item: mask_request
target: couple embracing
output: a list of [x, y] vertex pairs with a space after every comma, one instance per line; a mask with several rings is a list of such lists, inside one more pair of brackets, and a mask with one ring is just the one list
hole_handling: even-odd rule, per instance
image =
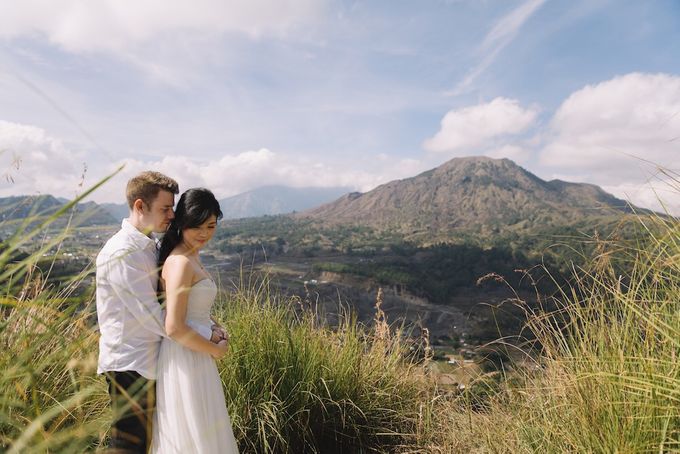
[[[212, 237], [222, 213], [214, 195], [207, 189], [190, 189], [182, 194], [174, 211], [174, 196], [179, 193], [176, 181], [158, 172], [146, 171], [131, 179], [127, 184], [126, 197], [131, 212], [120, 229], [105, 245], [96, 259], [97, 313], [100, 332], [98, 372], [105, 375], [109, 387], [113, 416], [109, 448], [111, 452], [142, 453], [238, 453], [215, 360], [225, 355], [228, 349], [228, 336], [225, 330], [211, 318], [210, 313], [217, 291], [216, 284], [201, 263], [199, 252]], [[158, 248], [153, 233], [164, 234]], [[165, 310], [158, 300], [165, 301]]]

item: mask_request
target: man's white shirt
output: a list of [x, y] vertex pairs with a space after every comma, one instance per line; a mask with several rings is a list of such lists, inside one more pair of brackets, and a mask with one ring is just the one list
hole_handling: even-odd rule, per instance
[[[157, 259], [157, 250], [155, 241], [138, 230], [125, 219], [122, 223], [121, 230], [109, 239], [98, 255], [96, 261], [96, 298], [98, 325], [100, 331], [98, 373], [113, 371], [135, 371], [146, 378], [155, 380], [160, 342], [163, 337], [167, 337], [164, 327], [164, 312], [157, 299], [158, 274]], [[201, 335], [207, 339], [211, 337], [210, 327], [200, 326], [191, 326]]]

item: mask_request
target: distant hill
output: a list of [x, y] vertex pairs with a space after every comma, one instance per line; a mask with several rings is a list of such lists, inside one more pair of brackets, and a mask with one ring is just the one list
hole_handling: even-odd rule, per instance
[[129, 217], [129, 208], [127, 203], [118, 204], [112, 203], [103, 203], [99, 206], [108, 212], [108, 213], [120, 223], [123, 219]]
[[[61, 208], [64, 204], [69, 202], [66, 199], [56, 198], [50, 195], [42, 195], [38, 196], [15, 196], [0, 198], [0, 222], [6, 223], [16, 221], [21, 221], [30, 217], [42, 217], [51, 215]], [[75, 225], [83, 226], [96, 225], [105, 225], [116, 224], [118, 221], [108, 212], [94, 202], [85, 202], [77, 205], [73, 218]], [[58, 223], [64, 223], [63, 219]]]
[[297, 219], [310, 219], [327, 224], [366, 225], [377, 229], [398, 232], [412, 238], [448, 239], [458, 233], [466, 232], [473, 235], [492, 235], [511, 232], [526, 234], [552, 226], [563, 226], [598, 218], [616, 216], [632, 211], [627, 203], [591, 184], [571, 183], [558, 180], [544, 181], [508, 159], [495, 159], [484, 157], [454, 158], [436, 168], [410, 178], [389, 182], [366, 193], [350, 193], [332, 202], [296, 215]]
[[4, 221], [24, 219], [30, 216], [40, 213], [52, 213], [59, 209], [64, 204], [58, 199], [49, 195], [41, 195], [39, 196], [13, 196], [0, 198], [0, 220]]
[[310, 209], [331, 201], [349, 192], [350, 188], [334, 187], [327, 188], [315, 187], [297, 188], [279, 185], [280, 186], [265, 186], [227, 198], [219, 201], [225, 219], [233, 219], [290, 213]]

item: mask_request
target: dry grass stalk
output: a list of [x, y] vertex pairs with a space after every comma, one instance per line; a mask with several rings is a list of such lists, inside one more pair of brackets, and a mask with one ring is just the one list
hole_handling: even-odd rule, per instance
[[383, 289], [379, 287], [376, 299], [374, 322], [374, 335], [376, 340], [385, 341], [389, 340], [390, 336], [390, 330], [389, 326], [387, 322], [386, 315], [381, 307], [383, 303]]

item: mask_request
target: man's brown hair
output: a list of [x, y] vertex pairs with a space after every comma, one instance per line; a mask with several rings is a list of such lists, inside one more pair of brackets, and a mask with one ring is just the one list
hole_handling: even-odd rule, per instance
[[178, 183], [173, 179], [165, 175], [155, 171], [145, 171], [127, 181], [126, 196], [129, 208], [132, 209], [135, 200], [140, 199], [150, 208], [152, 202], [157, 196], [160, 190], [164, 190], [175, 194], [179, 193]]

